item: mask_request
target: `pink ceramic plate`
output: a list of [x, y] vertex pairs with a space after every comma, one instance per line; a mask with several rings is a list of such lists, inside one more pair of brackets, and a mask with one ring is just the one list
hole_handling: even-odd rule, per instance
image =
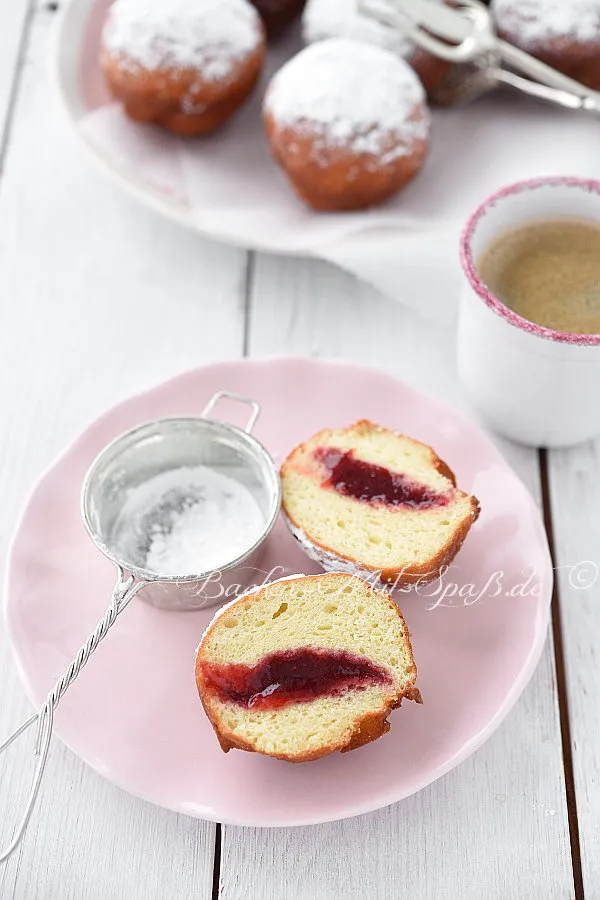
[[[194, 682], [194, 651], [212, 612], [182, 613], [158, 610], [136, 597], [60, 704], [55, 721], [58, 735], [81, 759], [122, 788], [165, 807], [207, 819], [237, 824], [267, 826], [317, 823], [371, 811], [414, 793], [461, 762], [491, 735], [526, 686], [543, 648], [552, 582], [551, 564], [541, 519], [530, 495], [487, 438], [451, 409], [421, 395], [391, 377], [351, 365], [299, 359], [221, 363], [190, 372], [118, 406], [92, 425], [46, 474], [35, 488], [15, 537], [10, 557], [6, 609], [9, 631], [23, 681], [31, 698], [39, 703], [107, 607], [115, 571], [90, 542], [79, 516], [79, 493], [84, 473], [97, 453], [120, 432], [158, 416], [199, 413], [216, 389], [238, 391], [259, 400], [263, 410], [255, 433], [279, 462], [295, 444], [325, 426], [339, 427], [364, 416], [432, 444], [455, 471], [461, 487], [478, 495], [483, 511], [451, 570], [440, 583], [399, 596], [412, 636], [424, 706], [407, 703], [391, 716], [391, 733], [358, 751], [296, 766], [237, 750], [223, 755], [199, 703]], [[280, 522], [271, 536], [268, 564], [288, 572], [316, 572]]]

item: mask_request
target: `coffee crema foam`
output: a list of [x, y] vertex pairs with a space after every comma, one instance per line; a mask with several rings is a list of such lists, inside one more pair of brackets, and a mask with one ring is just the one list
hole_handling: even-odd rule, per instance
[[477, 261], [478, 275], [497, 298], [519, 315], [530, 321], [555, 330], [577, 334], [600, 334], [600, 223], [590, 220], [570, 218], [532, 221], [507, 231], [498, 237], [486, 248]]

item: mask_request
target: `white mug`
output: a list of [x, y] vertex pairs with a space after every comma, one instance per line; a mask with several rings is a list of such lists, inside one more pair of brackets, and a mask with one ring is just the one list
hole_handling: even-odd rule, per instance
[[469, 219], [461, 237], [460, 252], [464, 281], [461, 296], [458, 335], [458, 370], [467, 396], [488, 424], [502, 434], [526, 445], [554, 447], [571, 445], [600, 434], [600, 334], [584, 335], [561, 332], [535, 324], [521, 317], [495, 297], [478, 276], [476, 263], [483, 251], [501, 234], [528, 221], [572, 217], [600, 222], [600, 182], [568, 177], [555, 177], [530, 180], [505, 187], [484, 201]]

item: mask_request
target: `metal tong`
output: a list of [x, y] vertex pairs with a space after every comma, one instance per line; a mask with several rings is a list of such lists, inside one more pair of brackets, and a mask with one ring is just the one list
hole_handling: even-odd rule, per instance
[[449, 7], [439, 0], [358, 0], [359, 11], [383, 25], [400, 32], [417, 46], [437, 57], [455, 64], [440, 88], [435, 90], [431, 99], [443, 105], [453, 105], [468, 102], [502, 84], [561, 107], [600, 113], [600, 94], [559, 72], [497, 36], [490, 11], [478, 0], [460, 0]]

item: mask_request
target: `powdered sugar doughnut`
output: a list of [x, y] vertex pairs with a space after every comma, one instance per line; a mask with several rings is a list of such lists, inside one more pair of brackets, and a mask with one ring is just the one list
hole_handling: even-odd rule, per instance
[[309, 44], [334, 38], [346, 38], [372, 44], [390, 50], [408, 61], [418, 74], [428, 94], [435, 89], [449, 71], [450, 64], [416, 47], [403, 35], [397, 30], [386, 26], [359, 11], [357, 0], [308, 0], [302, 19], [304, 42]]
[[600, 0], [493, 0], [492, 9], [498, 32], [505, 39], [576, 80], [594, 89], [600, 89]]
[[110, 9], [103, 31], [101, 63], [111, 91], [123, 104], [128, 115], [134, 120], [155, 122], [179, 134], [195, 134], [213, 132], [243, 103], [255, 84], [263, 63], [265, 48], [264, 28], [257, 12], [247, 0], [142, 0], [117, 0]]
[[376, 20], [360, 13], [356, 0], [308, 0], [302, 19], [303, 38], [307, 44], [339, 37], [371, 43], [393, 51], [404, 57], [410, 53], [411, 47], [410, 41], [398, 32], [381, 24]]
[[351, 40], [338, 39], [316, 43], [305, 49], [280, 69], [269, 86], [264, 103], [264, 119], [274, 158], [286, 172], [298, 195], [316, 210], [348, 210], [361, 209], [381, 202], [402, 188], [422, 167], [428, 148], [429, 113], [425, 103], [422, 85], [409, 65], [388, 50]]

